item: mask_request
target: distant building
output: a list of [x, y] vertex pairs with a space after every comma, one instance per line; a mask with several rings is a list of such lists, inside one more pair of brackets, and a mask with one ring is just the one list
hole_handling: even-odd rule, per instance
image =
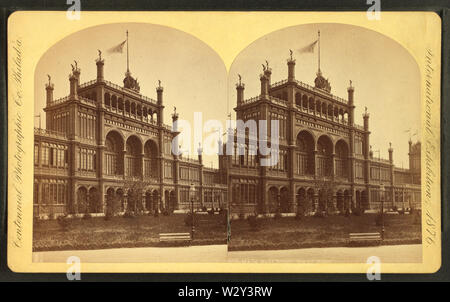
[[[46, 86], [46, 129], [35, 128], [34, 153], [34, 216], [44, 217], [60, 215], [66, 213], [104, 213], [106, 199], [116, 196], [120, 199], [121, 211], [126, 210], [128, 190], [124, 182], [140, 181], [146, 185], [142, 201], [146, 210], [158, 211], [190, 208], [189, 186], [194, 183], [196, 187], [197, 197], [195, 207], [220, 208], [226, 207], [227, 187], [223, 178], [217, 169], [208, 168], [203, 165], [201, 152], [196, 160], [171, 155], [171, 142], [176, 132], [163, 123], [163, 88], [160, 83], [156, 88], [157, 100], [141, 95], [138, 81], [127, 71], [121, 87], [104, 79], [104, 60], [100, 57], [96, 60], [97, 70], [97, 78], [80, 85], [80, 69], [75, 65], [69, 77], [70, 89], [69, 95], [60, 99], [53, 99], [54, 86], [50, 79]], [[175, 120], [179, 117], [175, 111], [171, 118]]]
[[[267, 64], [260, 76], [261, 90], [260, 95], [244, 100], [244, 84], [240, 81], [236, 84], [237, 94], [236, 119], [246, 122], [250, 120], [267, 120], [270, 136], [270, 120], [279, 120], [279, 159], [276, 165], [266, 167], [260, 165], [261, 156], [249, 154], [249, 134], [245, 135], [245, 145], [239, 146], [236, 133], [234, 148], [245, 148], [245, 155], [225, 155], [220, 157], [220, 168], [227, 177], [229, 194], [228, 199], [230, 209], [232, 214], [296, 212], [298, 207], [309, 205], [312, 211], [325, 209], [330, 206], [330, 199], [335, 209], [345, 210], [351, 207], [362, 207], [366, 209], [378, 209], [381, 205], [381, 199], [384, 199], [386, 208], [420, 208], [421, 202], [420, 167], [420, 142], [413, 144], [409, 141], [409, 169], [401, 169], [394, 166], [393, 159], [394, 148], [388, 147], [389, 159], [381, 159], [373, 155], [370, 143], [369, 114], [366, 110], [363, 116], [363, 126], [355, 124], [354, 111], [355, 106], [354, 89], [350, 81], [347, 100], [331, 94], [331, 86], [328, 80], [324, 78], [319, 67], [313, 86], [301, 82], [295, 79], [295, 69], [296, 61], [292, 57], [287, 60], [288, 78], [275, 83], [271, 82], [271, 70]], [[330, 183], [328, 189], [324, 189], [323, 183]]]

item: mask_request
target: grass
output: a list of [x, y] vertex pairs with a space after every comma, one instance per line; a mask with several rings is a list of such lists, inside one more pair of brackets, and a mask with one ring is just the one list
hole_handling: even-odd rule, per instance
[[[233, 220], [231, 226], [231, 239], [228, 245], [228, 249], [233, 251], [242, 250], [266, 250], [289, 249], [319, 247], [331, 247], [348, 246], [349, 233], [381, 232], [381, 228], [375, 224], [375, 220], [376, 214], [365, 214], [361, 216], [351, 215], [347, 217], [343, 216], [335, 215], [322, 218], [314, 217], [304, 217], [298, 220], [293, 217], [273, 218], [266, 218], [258, 219], [259, 226], [255, 231], [246, 220]], [[415, 224], [414, 215], [385, 215], [385, 230], [383, 244], [385, 245], [421, 243], [421, 224]]]
[[[98, 217], [87, 219], [70, 219], [67, 230], [63, 230], [56, 220], [35, 221], [33, 228], [33, 251], [68, 250], [95, 249], [130, 247], [146, 247], [163, 246], [159, 241], [159, 233], [190, 232], [191, 228], [185, 225], [184, 220], [187, 214], [173, 214], [168, 216], [160, 215], [158, 217], [148, 216], [138, 216], [133, 218], [115, 217], [107, 221], [102, 217]], [[223, 215], [197, 215], [199, 221], [199, 225], [195, 227], [195, 235], [191, 245], [226, 244], [226, 228]]]

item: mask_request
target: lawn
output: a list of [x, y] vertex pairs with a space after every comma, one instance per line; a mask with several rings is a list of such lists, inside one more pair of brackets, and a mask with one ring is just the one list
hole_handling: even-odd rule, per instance
[[[191, 228], [185, 225], [184, 220], [187, 214], [173, 214], [168, 216], [160, 215], [158, 217], [150, 216], [139, 216], [132, 218], [118, 217], [114, 217], [110, 220], [106, 220], [102, 217], [95, 217], [87, 219], [78, 218], [70, 219], [68, 229], [64, 231], [56, 220], [35, 221], [33, 228], [33, 251], [66, 250], [93, 249], [98, 249], [128, 247], [143, 247], [162, 246], [159, 241], [159, 233], [190, 232]], [[195, 229], [195, 235], [191, 245], [226, 244], [226, 226], [224, 223], [224, 215], [197, 215], [199, 222]]]
[[[229, 250], [267, 250], [304, 248], [317, 247], [327, 247], [348, 246], [349, 233], [380, 232], [381, 228], [375, 224], [375, 220], [376, 214], [365, 214], [361, 216], [350, 215], [349, 217], [337, 215], [322, 218], [316, 217], [304, 217], [298, 221], [295, 217], [269, 218], [264, 218], [258, 219], [259, 223], [257, 230], [251, 227], [248, 221], [244, 220], [233, 220], [231, 226], [231, 238], [228, 247]], [[385, 230], [383, 244], [387, 245], [402, 244], [417, 244], [421, 243], [421, 226], [419, 220], [415, 219], [414, 215], [385, 215]]]

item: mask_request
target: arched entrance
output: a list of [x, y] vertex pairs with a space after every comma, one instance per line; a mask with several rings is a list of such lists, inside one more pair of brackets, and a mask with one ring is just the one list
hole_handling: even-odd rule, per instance
[[88, 208], [87, 189], [84, 187], [79, 187], [77, 191], [77, 198], [78, 212], [81, 213], [87, 213]]
[[153, 210], [155, 211], [159, 211], [159, 192], [158, 190], [154, 190], [153, 193]]
[[369, 209], [368, 196], [367, 192], [368, 191], [364, 190], [361, 193], [361, 203], [364, 210]]
[[313, 188], [309, 188], [307, 191], [307, 203], [308, 207], [307, 211], [314, 211], [314, 198], [315, 192]]
[[108, 188], [107, 192], [106, 193], [106, 214], [109, 216], [111, 216], [115, 214], [117, 210], [116, 205], [116, 196], [115, 192], [113, 188]]
[[282, 187], [280, 191], [280, 211], [283, 213], [288, 213], [290, 212], [289, 203], [289, 191], [286, 187]]
[[166, 211], [170, 211], [170, 197], [169, 193], [170, 194], [169, 190], [165, 190], [164, 193], [164, 208]]
[[97, 189], [98, 188], [92, 187], [89, 191], [89, 196], [88, 209], [89, 213], [98, 213], [102, 212], [101, 205], [101, 200], [100, 195]]

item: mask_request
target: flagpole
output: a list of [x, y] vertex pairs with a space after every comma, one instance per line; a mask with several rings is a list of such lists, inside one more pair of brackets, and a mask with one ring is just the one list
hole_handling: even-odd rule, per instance
[[128, 29], [126, 32], [127, 49], [127, 72], [129, 72], [129, 58], [128, 43]]
[[318, 72], [320, 72], [320, 29], [318, 32]]

